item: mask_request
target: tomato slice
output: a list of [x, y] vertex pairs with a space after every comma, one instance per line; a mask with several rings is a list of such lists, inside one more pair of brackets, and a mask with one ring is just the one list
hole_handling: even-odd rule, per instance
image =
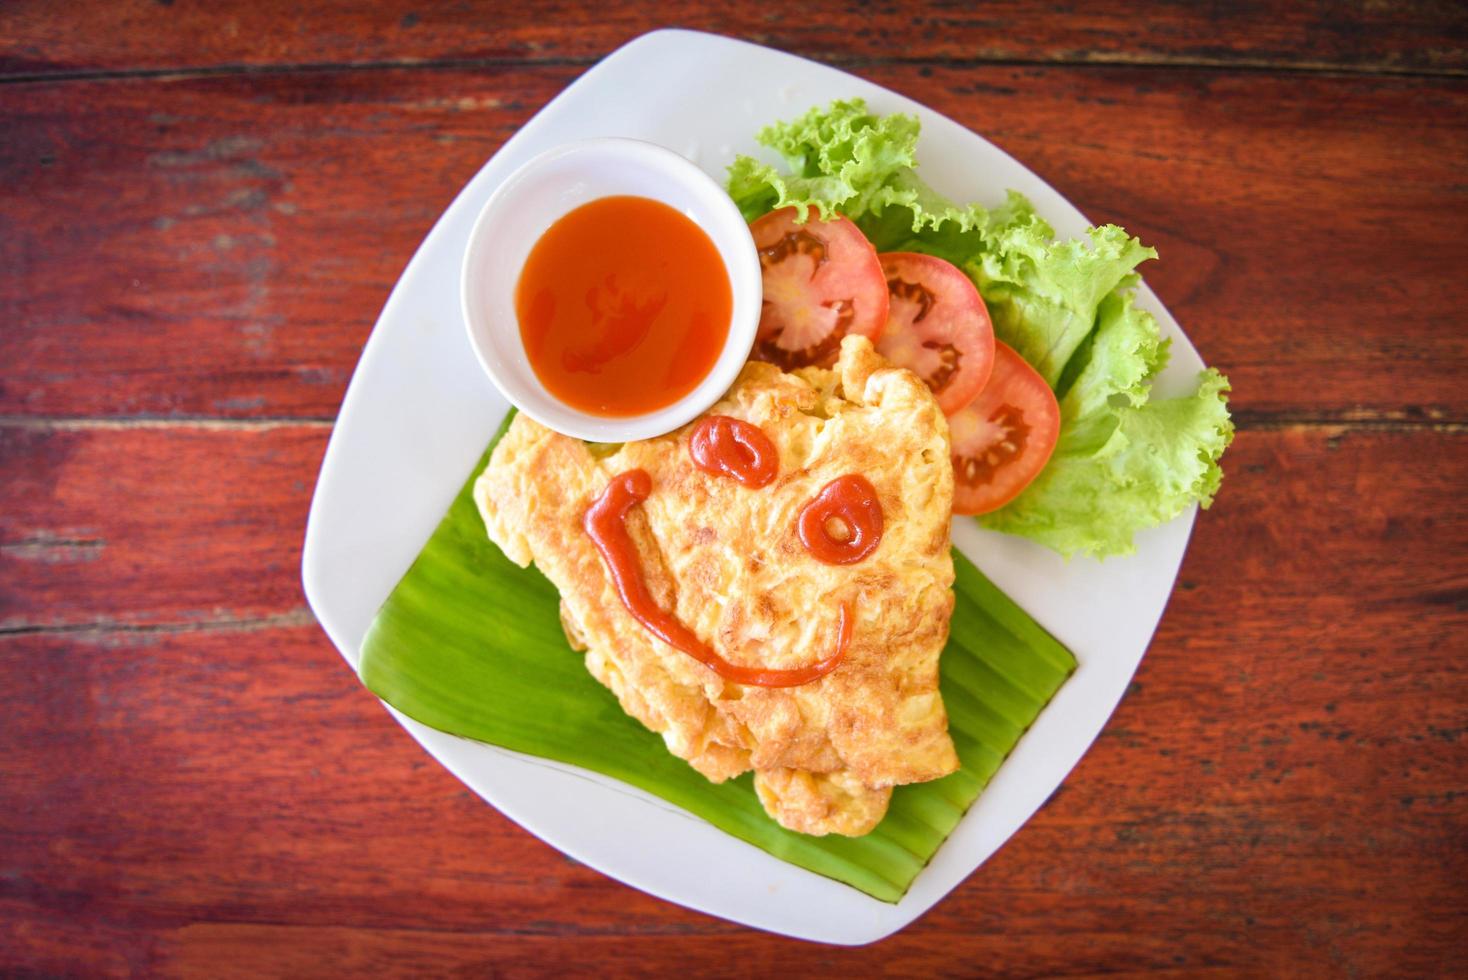
[[994, 361], [994, 334], [987, 308], [972, 280], [953, 264], [941, 258], [917, 253], [896, 252], [879, 255], [889, 293], [889, 314], [877, 350], [892, 364], [912, 370], [932, 389], [944, 414], [951, 416], [974, 400], [989, 380]]
[[993, 369], [988, 383], [972, 403], [949, 418], [955, 485], [954, 513], [975, 515], [993, 511], [1011, 501], [1040, 473], [1052, 454], [1059, 436], [1060, 412], [1056, 398], [1045, 380], [1007, 344], [996, 341]]
[[885, 278], [875, 250], [855, 224], [843, 216], [821, 221], [814, 216], [804, 224], [796, 224], [797, 209], [792, 207], [765, 214], [750, 226], [763, 268], [763, 307], [752, 358], [773, 363], [786, 370], [813, 365], [828, 367], [835, 363], [842, 338], [849, 334], [864, 335], [876, 341], [888, 319], [888, 295]]

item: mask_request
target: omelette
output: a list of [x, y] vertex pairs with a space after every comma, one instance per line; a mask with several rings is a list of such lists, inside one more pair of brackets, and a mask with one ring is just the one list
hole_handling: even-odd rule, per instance
[[[958, 766], [939, 689], [938, 665], [954, 603], [949, 536], [953, 483], [947, 422], [929, 388], [912, 372], [890, 367], [863, 337], [849, 336], [833, 369], [805, 368], [786, 374], [772, 364], [751, 362], [709, 416], [729, 417], [759, 428], [779, 459], [766, 485], [754, 487], [697, 466], [689, 449], [694, 424], [657, 438], [625, 444], [609, 453], [517, 415], [474, 487], [474, 497], [490, 537], [509, 559], [523, 567], [533, 562], [560, 591], [563, 631], [594, 677], [613, 692], [626, 712], [662, 737], [668, 749], [715, 783], [752, 770], [758, 799], [779, 825], [805, 834], [860, 836], [883, 818], [894, 786], [944, 777]], [[645, 471], [645, 492], [625, 511], [624, 530], [644, 591], [662, 614], [747, 677], [757, 668], [788, 677], [821, 663], [816, 679], [783, 687], [737, 682], [659, 636], [632, 612], [612, 567], [589, 531], [588, 512], [623, 473]], [[817, 559], [802, 537], [802, 511], [834, 481], [854, 474], [867, 481], [881, 510], [877, 544], [843, 565]], [[837, 539], [853, 530], [838, 523], [827, 526]]]

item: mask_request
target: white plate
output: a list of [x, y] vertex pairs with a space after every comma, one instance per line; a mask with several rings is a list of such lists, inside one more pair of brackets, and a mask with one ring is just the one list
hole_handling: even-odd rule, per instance
[[[909, 99], [832, 68], [742, 42], [686, 31], [659, 31], [634, 40], [591, 69], [534, 117], [471, 180], [426, 238], [391, 295], [361, 357], [330, 441], [310, 511], [303, 558], [305, 593], [322, 626], [353, 668], [372, 616], [426, 542], [508, 407], [484, 375], [468, 345], [458, 304], [461, 257], [475, 216], [494, 188], [524, 161], [554, 144], [596, 136], [636, 137], [675, 149], [720, 179], [737, 152], [754, 153], [757, 129], [835, 98], [864, 97], [875, 112], [908, 112], [921, 117], [921, 173], [937, 189], [958, 200], [997, 204], [1009, 187], [1025, 193], [1062, 236], [1079, 235], [1089, 223], [1047, 184], [990, 143]], [[971, 520], [956, 522], [954, 541], [989, 576], [1076, 654], [1080, 666], [902, 900], [894, 905], [775, 859], [656, 798], [607, 777], [437, 732], [393, 712], [409, 733], [458, 778], [522, 827], [580, 862], [655, 896], [750, 926], [811, 940], [854, 945], [881, 939], [912, 922], [976, 869], [1050, 796], [1101, 730], [1138, 665], [1168, 599], [1196, 514], [1139, 536], [1136, 555], [1105, 562], [1063, 560], [1034, 544], [980, 530]], [[1168, 313], [1145, 287], [1138, 304], [1154, 313], [1173, 342], [1171, 363], [1157, 385], [1161, 394], [1183, 391], [1203, 364]]]

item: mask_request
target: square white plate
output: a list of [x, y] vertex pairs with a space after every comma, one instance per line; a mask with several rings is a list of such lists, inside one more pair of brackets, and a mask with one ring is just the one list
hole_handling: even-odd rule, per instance
[[[324, 629], [352, 667], [374, 614], [428, 538], [508, 409], [469, 349], [458, 305], [460, 259], [477, 212], [495, 187], [528, 157], [559, 143], [594, 136], [632, 136], [674, 148], [720, 180], [736, 153], [758, 153], [753, 137], [761, 127], [835, 98], [863, 97], [874, 111], [915, 113], [923, 122], [919, 154], [924, 178], [955, 200], [998, 204], [1008, 188], [1025, 193], [1062, 236], [1081, 235], [1089, 222], [1036, 175], [976, 134], [902, 96], [831, 68], [758, 46], [705, 34], [672, 30], [644, 35], [616, 51], [565, 90], [509, 140], [466, 186], [423, 242], [387, 302], [347, 391], [312, 501], [303, 557], [305, 594]], [[548, 844], [614, 878], [667, 900], [754, 927], [811, 940], [856, 945], [886, 937], [925, 912], [987, 859], [1052, 793], [1100, 732], [1144, 653], [1171, 591], [1196, 513], [1139, 536], [1137, 554], [1124, 559], [1064, 561], [1038, 546], [957, 521], [954, 542], [998, 584], [1076, 654], [1080, 665], [903, 899], [894, 905], [778, 860], [647, 794], [607, 777], [437, 732], [393, 712], [418, 742], [480, 796]], [[1157, 384], [1160, 395], [1184, 391], [1203, 364], [1166, 310], [1145, 287], [1138, 298], [1173, 340], [1171, 364]]]

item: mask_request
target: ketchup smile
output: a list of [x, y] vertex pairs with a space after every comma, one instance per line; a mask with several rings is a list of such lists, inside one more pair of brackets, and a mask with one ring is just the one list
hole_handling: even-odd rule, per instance
[[650, 494], [652, 480], [645, 470], [634, 469], [615, 476], [584, 514], [583, 526], [605, 563], [624, 607], [654, 636], [697, 660], [730, 682], [772, 688], [799, 686], [815, 680], [834, 670], [843, 660], [851, 639], [853, 612], [850, 602], [842, 602], [834, 652], [828, 657], [806, 667], [791, 669], [768, 669], [735, 665], [724, 659], [671, 614], [658, 607], [648, 591], [633, 543], [624, 523], [628, 512]]

